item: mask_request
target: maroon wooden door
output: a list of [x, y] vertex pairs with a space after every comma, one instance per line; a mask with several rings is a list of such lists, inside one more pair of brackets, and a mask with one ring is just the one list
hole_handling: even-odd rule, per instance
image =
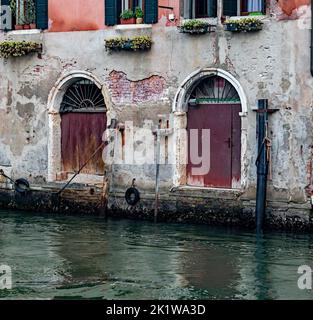
[[[241, 151], [241, 122], [239, 114], [241, 107], [239, 104], [230, 105], [232, 104], [200, 104], [194, 107], [190, 107], [188, 113], [188, 123], [187, 127], [188, 131], [189, 149], [189, 159], [187, 167], [187, 184], [194, 186], [214, 187], [221, 188], [231, 188], [234, 181], [240, 181], [240, 171], [241, 167], [240, 163]], [[201, 164], [196, 165], [192, 163], [191, 150], [191, 129], [198, 129], [198, 154], [201, 158], [202, 149], [210, 148], [209, 159], [204, 159], [210, 163], [209, 171], [201, 175], [194, 175], [193, 168], [201, 167]], [[206, 145], [202, 146], [201, 138], [203, 129], [210, 129], [210, 145]]]
[[[66, 113], [61, 115], [61, 133], [62, 131], [61, 143], [62, 161], [63, 171], [70, 172], [78, 171], [81, 166], [90, 158], [102, 141], [102, 136], [106, 128], [106, 113]], [[95, 157], [91, 160], [83, 170], [82, 173], [104, 175], [104, 163], [102, 159], [102, 150], [99, 150]]]

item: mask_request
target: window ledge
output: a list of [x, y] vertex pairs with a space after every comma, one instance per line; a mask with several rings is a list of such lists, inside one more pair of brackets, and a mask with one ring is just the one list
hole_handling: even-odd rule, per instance
[[30, 35], [34, 34], [38, 34], [42, 32], [41, 31], [40, 29], [25, 29], [21, 30], [12, 30], [7, 32], [8, 35], [25, 35], [30, 34]]
[[150, 24], [124, 24], [119, 25], [116, 25], [114, 28], [117, 30], [130, 30], [147, 29], [151, 29], [152, 27], [152, 25]]

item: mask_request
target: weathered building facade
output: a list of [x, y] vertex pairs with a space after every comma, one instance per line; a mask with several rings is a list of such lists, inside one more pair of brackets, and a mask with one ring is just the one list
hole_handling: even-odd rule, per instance
[[[279, 109], [269, 117], [268, 134], [271, 140], [270, 174], [268, 184], [268, 223], [281, 227], [292, 226], [311, 227], [312, 133], [313, 78], [310, 72], [310, 0], [278, 1], [170, 1], [106, 1], [102, 0], [74, 1], [49, 0], [37, 2], [37, 30], [7, 30], [0, 33], [0, 41], [34, 41], [42, 44], [42, 53], [0, 60], [0, 168], [15, 179], [21, 177], [28, 178], [32, 187], [32, 195], [26, 200], [15, 194], [6, 180], [1, 181], [1, 204], [5, 206], [29, 208], [32, 204], [39, 209], [55, 209], [50, 198], [51, 190], [58, 190], [89, 157], [101, 141], [100, 133], [115, 119], [118, 124], [114, 144], [114, 152], [119, 161], [110, 166], [110, 189], [109, 206], [111, 214], [138, 217], [152, 216], [154, 208], [156, 175], [156, 166], [147, 160], [144, 145], [152, 145], [156, 149], [154, 132], [158, 125], [169, 130], [161, 139], [160, 192], [159, 209], [160, 219], [214, 223], [253, 225], [256, 188], [256, 159], [258, 155], [256, 133], [256, 109], [258, 99], [268, 99], [270, 109]], [[98, 157], [75, 179], [75, 188], [63, 194], [63, 212], [76, 200], [75, 208], [95, 207], [100, 198], [104, 172], [109, 166]], [[192, 148], [188, 143], [192, 129], [211, 129], [211, 155], [201, 155], [209, 158], [210, 172], [194, 176], [187, 151]], [[234, 16], [240, 20], [252, 2], [257, 6], [264, 28], [257, 32], [226, 32], [222, 24], [225, 16]], [[105, 51], [104, 40], [117, 36], [130, 37], [139, 35], [151, 35], [153, 43], [150, 51]], [[191, 35], [179, 32], [177, 28], [184, 19], [203, 18], [213, 25], [212, 31], [202, 35]], [[129, 8], [141, 4], [145, 13], [144, 24], [119, 25], [120, 8]], [[135, 206], [129, 206], [124, 199], [124, 194], [134, 178], [142, 200]], [[84, 103], [84, 110], [75, 113], [75, 105]], [[92, 97], [93, 110], [84, 102]], [[126, 152], [131, 144], [135, 154], [131, 156]], [[139, 132], [145, 128], [144, 140]]]

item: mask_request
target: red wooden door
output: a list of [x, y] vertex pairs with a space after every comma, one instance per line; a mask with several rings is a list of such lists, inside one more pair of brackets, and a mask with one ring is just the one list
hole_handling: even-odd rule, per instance
[[[241, 128], [241, 123], [239, 114], [241, 105], [221, 104], [200, 104], [194, 107], [190, 107], [188, 113], [188, 121], [189, 159], [187, 167], [187, 185], [210, 187], [231, 188], [234, 180], [240, 180]], [[202, 150], [209, 148], [209, 155], [210, 159], [205, 159], [206, 164], [209, 160], [209, 171], [201, 175], [194, 175], [193, 168], [201, 167], [201, 164], [196, 165], [192, 163], [191, 150], [193, 149], [191, 145], [191, 129], [198, 129], [198, 156], [202, 157]], [[202, 145], [201, 137], [203, 128], [210, 130], [210, 145]]]
[[[63, 171], [70, 172], [78, 171], [81, 166], [90, 158], [102, 141], [102, 136], [106, 128], [106, 113], [67, 113], [61, 115], [61, 133], [62, 131], [61, 143], [62, 161]], [[97, 154], [87, 165], [83, 170], [82, 173], [104, 175], [104, 163], [102, 157], [102, 152], [100, 149]]]

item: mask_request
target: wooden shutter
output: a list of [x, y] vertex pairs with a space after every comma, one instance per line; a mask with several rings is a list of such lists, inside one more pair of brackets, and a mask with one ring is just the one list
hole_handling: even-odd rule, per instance
[[121, 1], [119, 0], [105, 0], [105, 25], [110, 26], [116, 25], [118, 22], [118, 3], [116, 3]]
[[[10, 4], [10, 0], [0, 0], [1, 7], [2, 6], [9, 6]], [[7, 28], [8, 27], [4, 28], [4, 25], [3, 27], [1, 22], [0, 25], [0, 30], [5, 30], [7, 31], [12, 30]], [[4, 13], [7, 14], [7, 12], [2, 12], [1, 10], [0, 14]], [[11, 18], [13, 18], [12, 16]], [[13, 24], [13, 21], [12, 22]]]
[[236, 16], [238, 15], [237, 10], [237, 1], [239, 0], [224, 0], [223, 7], [224, 16]]
[[146, 24], [150, 24], [157, 23], [158, 21], [158, 0], [145, 0], [144, 9], [144, 21]]
[[48, 29], [48, 0], [36, 0], [36, 24], [38, 29]]

